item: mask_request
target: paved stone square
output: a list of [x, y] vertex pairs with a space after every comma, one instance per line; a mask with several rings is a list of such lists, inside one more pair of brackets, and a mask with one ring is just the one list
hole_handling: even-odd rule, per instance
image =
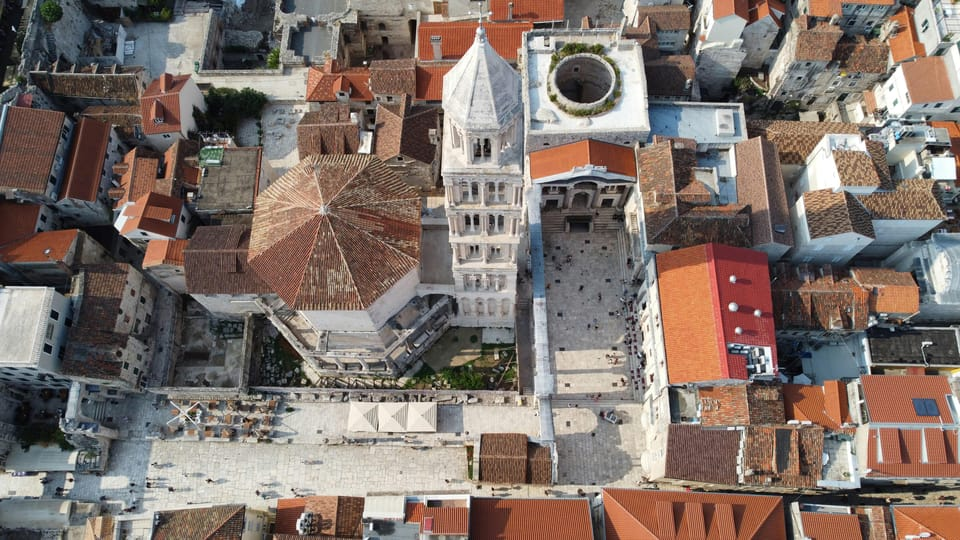
[[137, 23], [127, 30], [127, 41], [135, 40], [135, 54], [124, 57], [124, 66], [144, 66], [149, 72], [151, 80], [158, 77], [165, 72], [173, 74], [186, 74], [194, 72], [194, 62], [199, 61], [203, 48], [203, 42], [209, 22], [207, 13], [176, 17], [168, 23], [152, 22]]
[[[634, 403], [612, 405], [608, 404], [560, 407], [554, 408], [554, 419], [558, 458], [558, 484], [591, 485], [636, 486], [646, 474], [640, 463], [640, 457], [644, 449], [641, 423], [642, 405]], [[614, 409], [624, 422], [620, 425], [615, 425], [601, 419], [598, 413], [602, 410]]]
[[625, 325], [621, 299], [624, 295], [624, 257], [621, 251], [618, 234], [614, 232], [550, 233], [544, 235], [545, 277], [547, 285], [548, 336], [556, 372], [558, 397], [582, 399], [601, 394], [600, 399], [632, 400], [634, 396], [629, 369], [626, 360]]

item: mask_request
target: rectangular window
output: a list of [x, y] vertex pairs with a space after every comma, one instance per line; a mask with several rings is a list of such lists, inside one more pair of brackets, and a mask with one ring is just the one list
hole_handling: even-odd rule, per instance
[[59, 320], [60, 314], [55, 310], [51, 310], [50, 314], [50, 318], [53, 320]]
[[921, 32], [926, 32], [929, 28], [929, 21], [930, 20], [926, 19], [922, 22], [921, 27]]
[[127, 362], [123, 362], [123, 366], [122, 366], [124, 370], [125, 370], [129, 369], [129, 363]]
[[45, 343], [43, 347], [43, 352], [47, 354], [51, 354], [53, 349], [52, 346], [52, 345]]

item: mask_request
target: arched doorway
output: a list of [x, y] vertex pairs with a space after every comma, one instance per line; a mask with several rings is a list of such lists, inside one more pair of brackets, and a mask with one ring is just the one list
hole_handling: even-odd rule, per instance
[[571, 204], [571, 208], [576, 209], [584, 209], [589, 208], [590, 198], [590, 193], [580, 192], [574, 195]]

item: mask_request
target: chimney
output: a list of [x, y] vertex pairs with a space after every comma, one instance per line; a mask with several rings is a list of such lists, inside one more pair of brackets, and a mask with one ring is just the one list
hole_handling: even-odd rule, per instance
[[430, 41], [432, 48], [433, 56], [433, 60], [442, 60], [442, 36], [436, 35], [430, 37]]
[[170, 90], [172, 76], [166, 73], [163, 73], [160, 78], [160, 90], [165, 93]]
[[512, 22], [513, 18], [514, 2], [508, 2], [507, 7], [507, 20]]

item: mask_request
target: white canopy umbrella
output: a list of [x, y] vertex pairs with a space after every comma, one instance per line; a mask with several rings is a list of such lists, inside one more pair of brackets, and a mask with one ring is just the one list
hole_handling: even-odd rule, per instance
[[366, 402], [351, 402], [349, 411], [348, 422], [348, 430], [356, 432], [377, 432], [378, 423], [377, 404]]
[[437, 404], [426, 402], [412, 402], [408, 404], [406, 432], [437, 432]]
[[378, 413], [378, 419], [379, 423], [378, 428], [378, 432], [406, 432], [406, 423], [408, 409], [406, 403], [387, 402], [379, 404]]

